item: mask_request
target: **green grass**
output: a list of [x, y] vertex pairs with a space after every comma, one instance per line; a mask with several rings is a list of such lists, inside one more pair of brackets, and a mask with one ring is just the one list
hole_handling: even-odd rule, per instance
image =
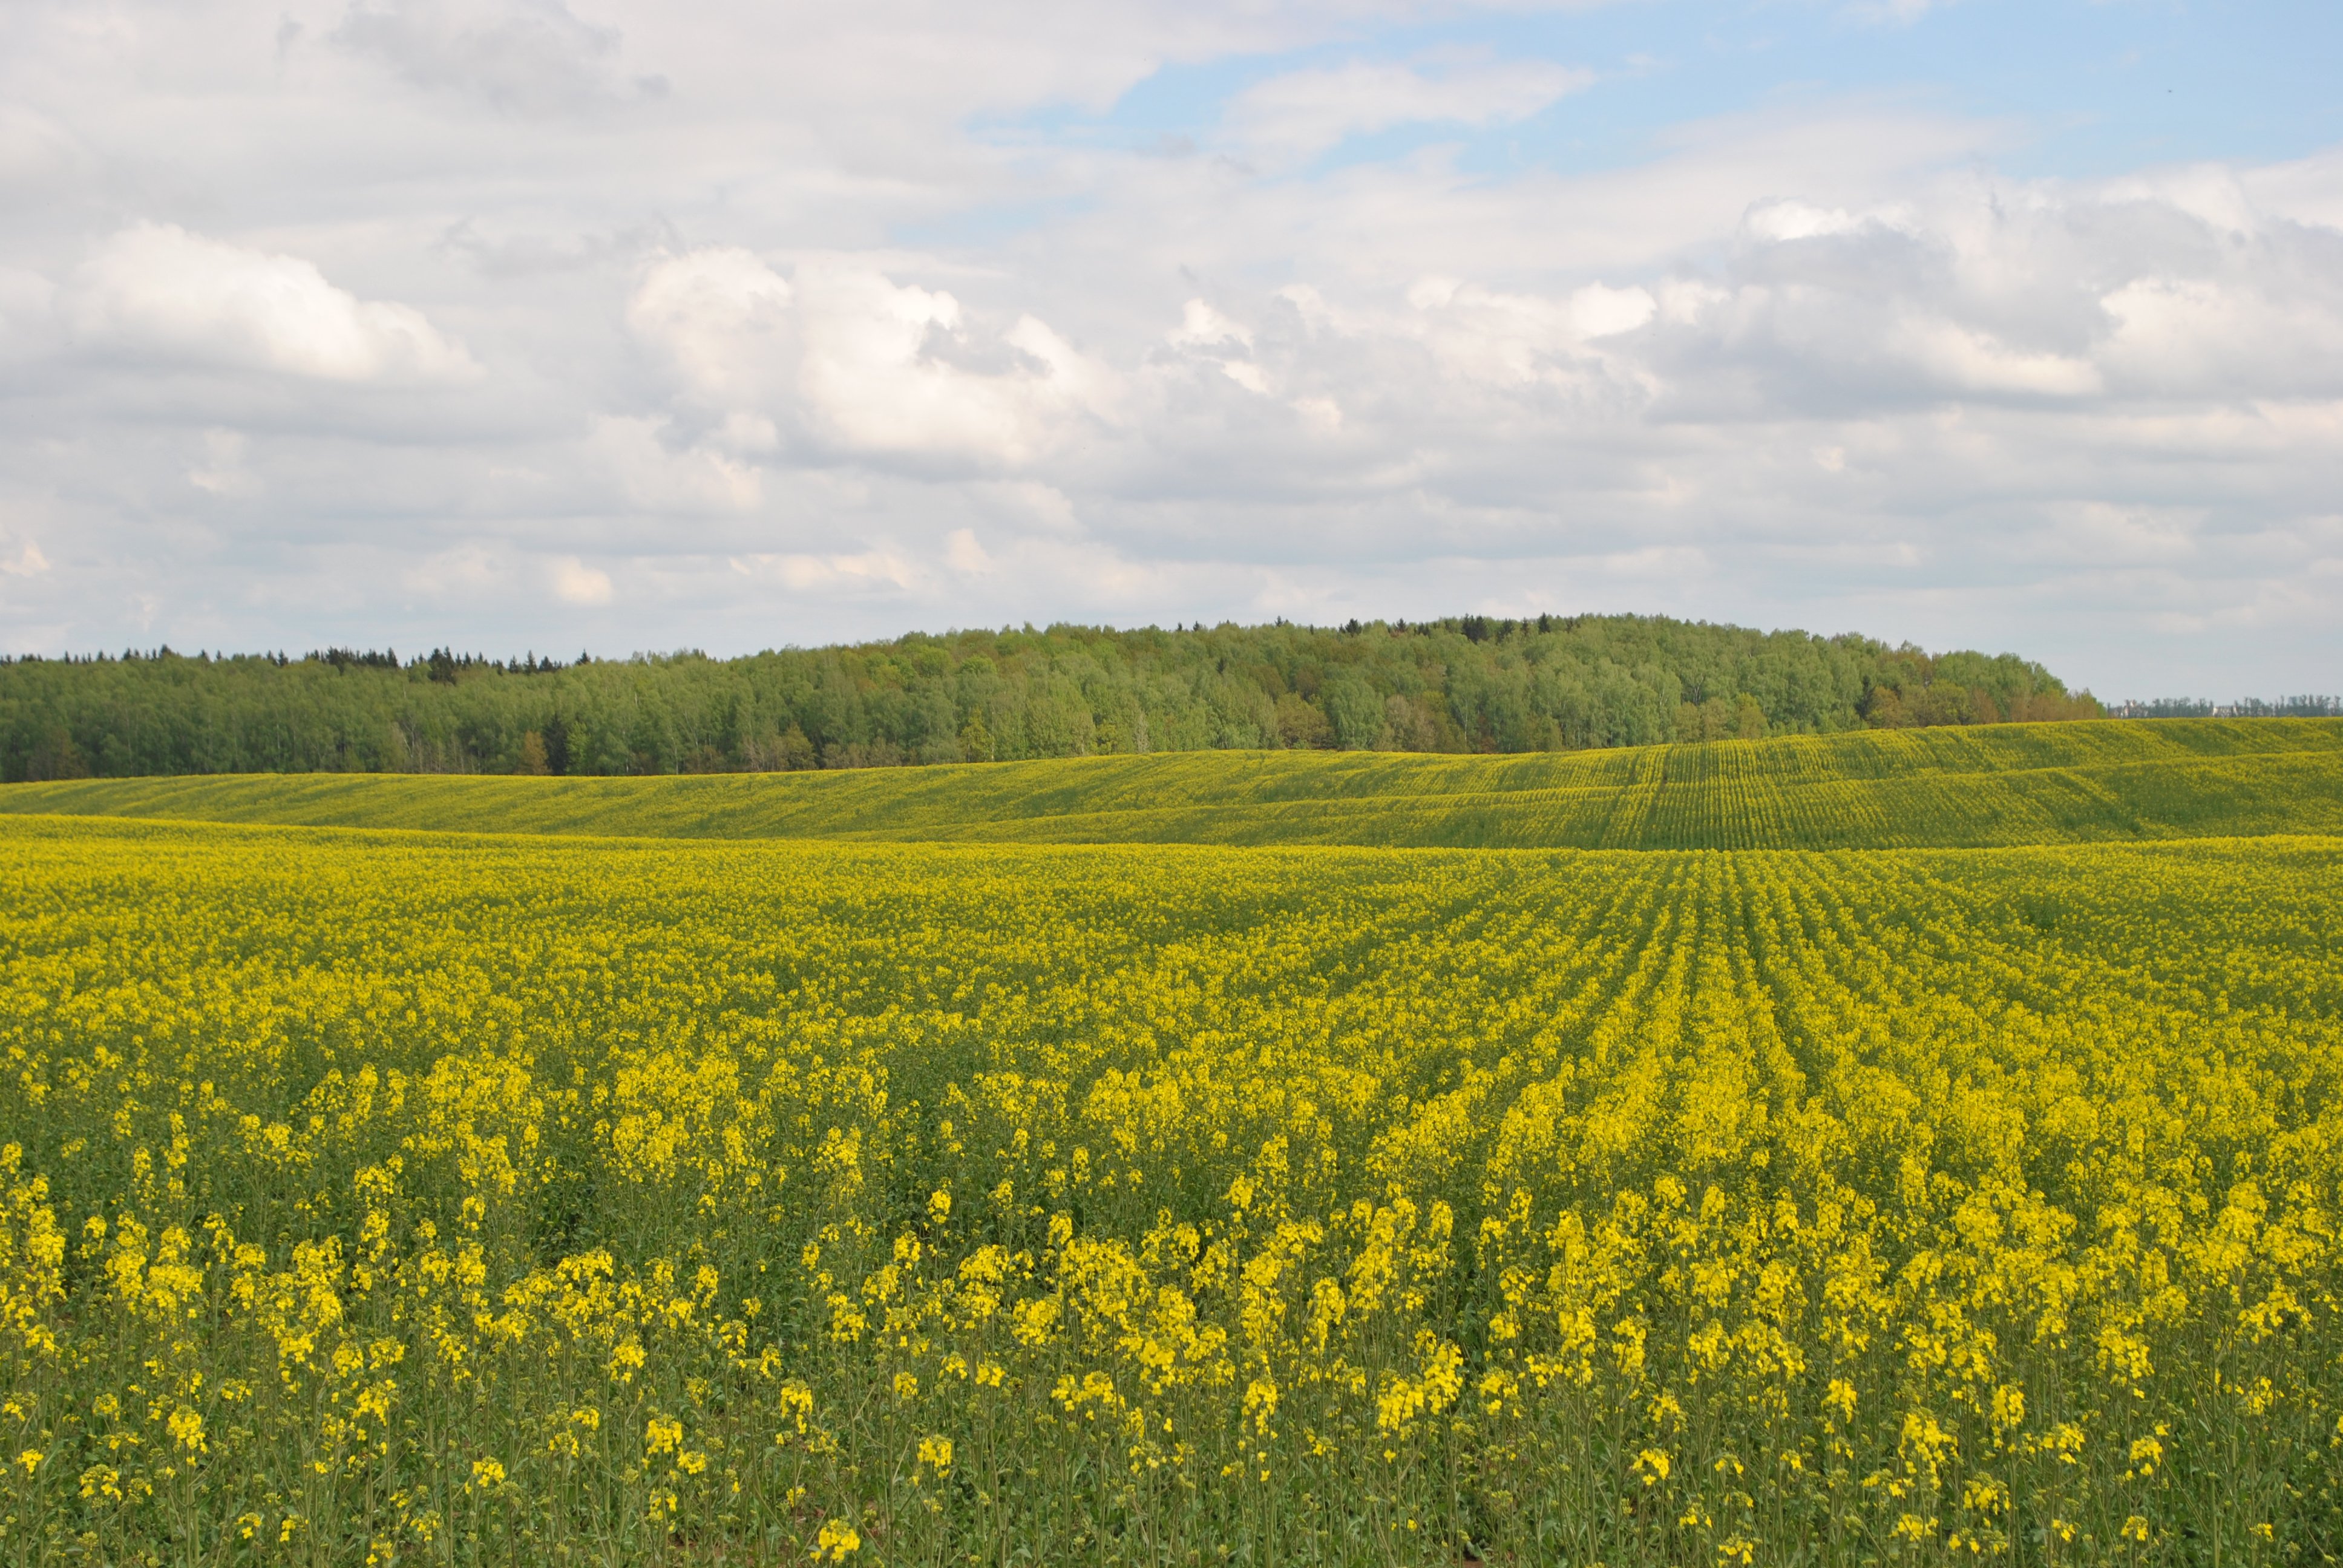
[[240, 775], [70, 781], [0, 787], [0, 811], [458, 831], [690, 838], [1666, 849], [1713, 848], [1966, 847], [2343, 831], [2343, 720], [2144, 721], [1999, 726], [1496, 757], [1305, 752], [1190, 753], [805, 774], [569, 779], [389, 775]]

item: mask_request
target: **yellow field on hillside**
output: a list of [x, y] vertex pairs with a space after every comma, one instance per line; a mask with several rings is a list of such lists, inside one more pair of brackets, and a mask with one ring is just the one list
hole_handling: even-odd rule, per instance
[[1192, 753], [820, 773], [557, 779], [398, 775], [249, 775], [92, 780], [0, 786], [0, 811], [477, 831], [721, 838], [830, 837], [871, 839], [1660, 849], [1978, 846], [2343, 830], [2343, 720], [2141, 721], [1996, 726], [1497, 757], [1313, 752]]

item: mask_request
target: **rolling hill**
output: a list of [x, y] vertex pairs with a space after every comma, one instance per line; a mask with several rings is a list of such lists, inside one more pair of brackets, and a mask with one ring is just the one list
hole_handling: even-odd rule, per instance
[[0, 787], [0, 812], [505, 833], [691, 838], [1654, 849], [1961, 847], [2343, 831], [2343, 721], [2320, 719], [2180, 720], [1947, 728], [1505, 756], [1308, 751], [1175, 753], [1000, 764], [619, 779], [256, 774], [77, 780]]

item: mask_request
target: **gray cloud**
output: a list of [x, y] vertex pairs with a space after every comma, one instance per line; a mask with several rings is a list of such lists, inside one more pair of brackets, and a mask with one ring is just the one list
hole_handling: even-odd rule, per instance
[[357, 0], [329, 35], [334, 43], [356, 55], [377, 60], [414, 85], [474, 96], [497, 109], [526, 114], [555, 114], [599, 107], [638, 93], [664, 94], [666, 79], [654, 75], [622, 84], [614, 73], [622, 36], [616, 27], [592, 25], [579, 19], [559, 0], [526, 0], [494, 7], [456, 6], [440, 0]]

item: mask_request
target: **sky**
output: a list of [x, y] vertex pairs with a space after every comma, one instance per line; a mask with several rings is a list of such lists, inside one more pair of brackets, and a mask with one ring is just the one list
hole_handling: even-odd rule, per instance
[[2163, 0], [1631, 0], [1476, 5], [1336, 0], [13, 0], [0, 10], [0, 653], [449, 646], [490, 654], [753, 649], [1031, 621], [1121, 625], [1628, 611], [2023, 653], [2107, 699], [2343, 690], [2343, 5]]

